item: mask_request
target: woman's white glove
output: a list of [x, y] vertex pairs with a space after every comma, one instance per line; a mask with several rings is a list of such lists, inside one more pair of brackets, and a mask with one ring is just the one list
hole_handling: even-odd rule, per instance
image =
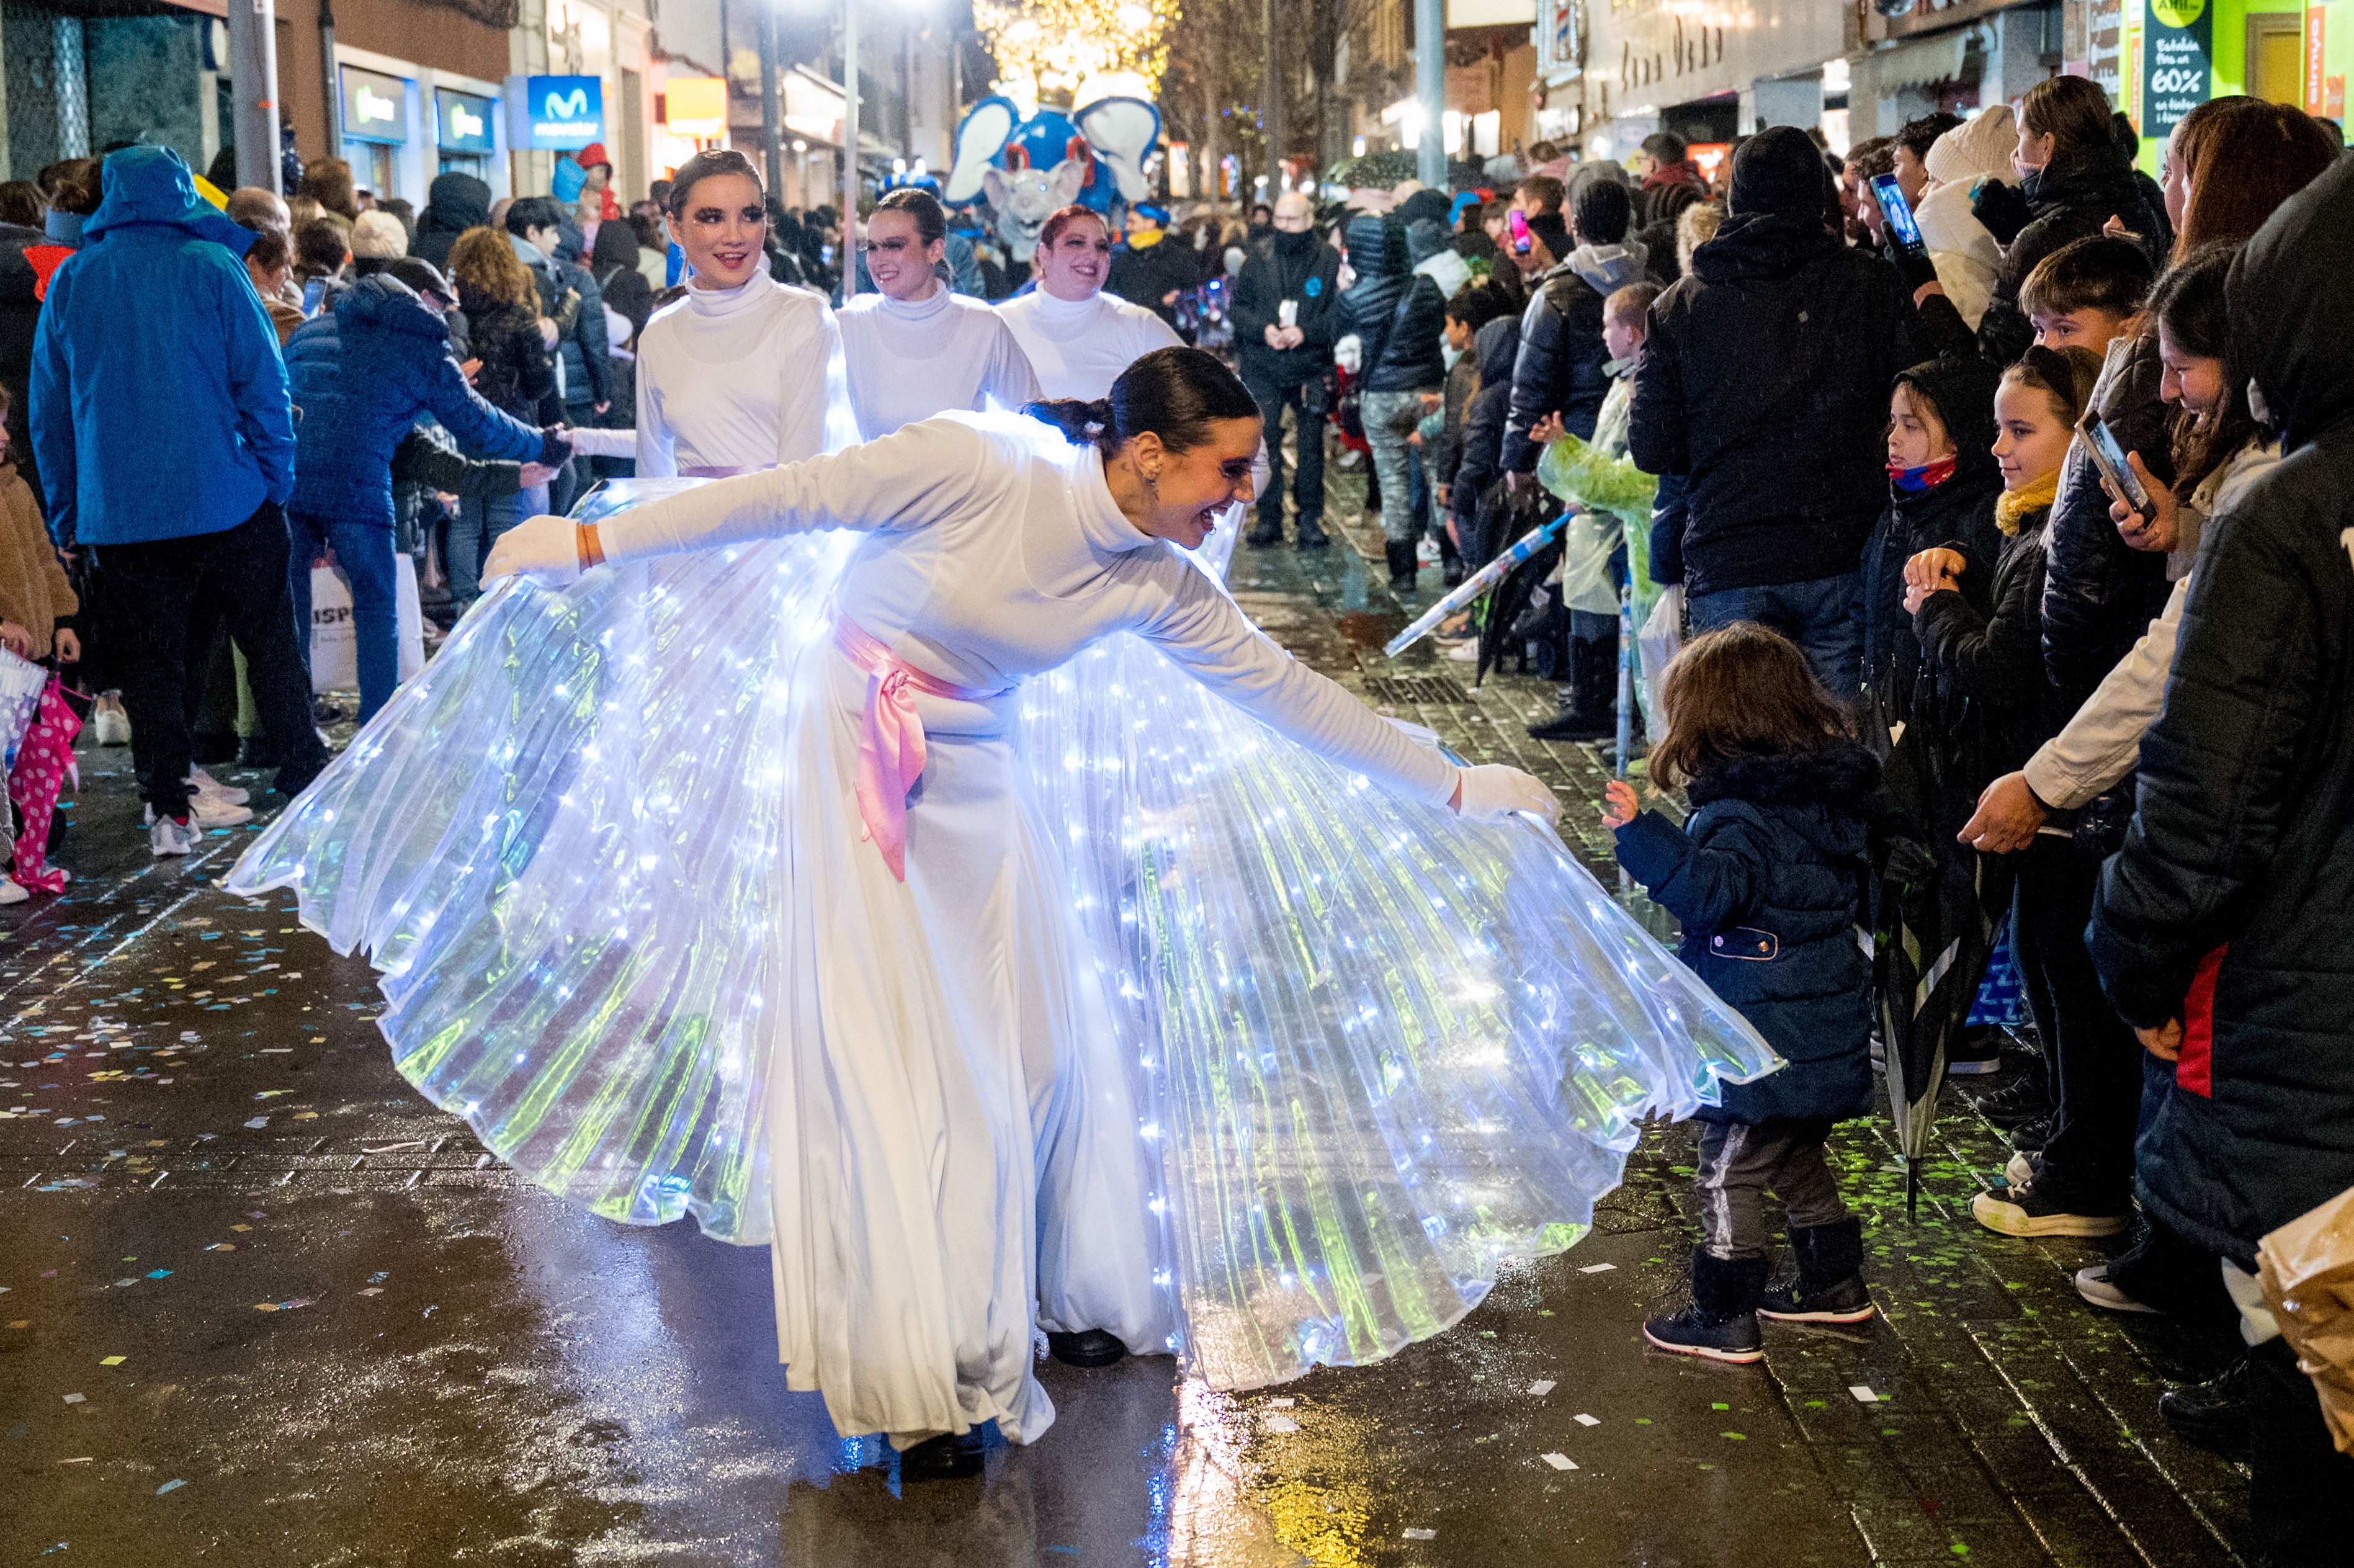
[[1539, 816], [1549, 825], [1557, 826], [1562, 814], [1559, 800], [1539, 779], [1519, 769], [1500, 765], [1482, 765], [1458, 770], [1458, 810], [1465, 819], [1484, 823], [1501, 823], [1516, 813], [1524, 812]]
[[517, 524], [497, 538], [480, 575], [483, 584], [519, 573], [557, 585], [571, 583], [580, 575], [577, 525], [571, 519], [552, 515], [537, 515]]

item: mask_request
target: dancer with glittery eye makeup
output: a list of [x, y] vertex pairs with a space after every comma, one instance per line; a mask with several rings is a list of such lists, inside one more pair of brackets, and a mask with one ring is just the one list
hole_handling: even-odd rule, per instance
[[858, 439], [849, 413], [841, 339], [833, 313], [820, 295], [772, 281], [764, 247], [767, 220], [763, 192], [748, 160], [739, 152], [700, 153], [680, 167], [670, 192], [668, 220], [692, 270], [684, 299], [655, 314], [640, 335], [636, 429], [636, 474], [642, 478], [732, 474], [836, 450]]

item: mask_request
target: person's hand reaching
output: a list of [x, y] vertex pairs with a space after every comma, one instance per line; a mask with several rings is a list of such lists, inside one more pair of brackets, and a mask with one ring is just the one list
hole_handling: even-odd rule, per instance
[[1614, 830], [1629, 825], [1640, 810], [1639, 798], [1633, 785], [1626, 780], [1614, 779], [1606, 783], [1606, 802], [1602, 809], [1604, 821]]
[[1965, 558], [1956, 551], [1941, 547], [1917, 553], [1907, 561], [1903, 574], [1906, 588], [1903, 606], [1908, 613], [1916, 612], [1926, 599], [1936, 592], [1958, 588], [1958, 579], [1966, 566]]
[[71, 628], [58, 628], [54, 633], [53, 641], [54, 655], [59, 664], [78, 663], [81, 656], [78, 635]]
[[21, 658], [29, 660], [34, 657], [33, 640], [28, 629], [11, 621], [0, 621], [0, 644]]
[[1524, 812], [1541, 817], [1548, 825], [1557, 825], [1562, 812], [1557, 798], [1538, 779], [1522, 770], [1500, 765], [1483, 765], [1459, 769], [1453, 803], [1459, 814], [1470, 821], [1490, 824], [1506, 822], [1512, 815]]
[[1565, 438], [1568, 433], [1562, 417], [1558, 411], [1551, 411], [1532, 424], [1527, 438], [1533, 445], [1544, 446]]
[[498, 536], [481, 574], [485, 584], [516, 574], [525, 574], [555, 585], [569, 584], [581, 575], [578, 527], [570, 518], [543, 514], [527, 519]]
[[2177, 1017], [2154, 1029], [2136, 1029], [2137, 1036], [2148, 1053], [2160, 1060], [2171, 1063], [2179, 1061], [2184, 1031], [2182, 1020]]
[[1974, 813], [1957, 835], [1958, 841], [1988, 853], [2016, 853], [2031, 846], [2048, 815], [2046, 809], [2029, 786], [2024, 773], [2015, 771], [1998, 779], [1982, 792]]
[[557, 467], [537, 462], [526, 462], [521, 465], [518, 482], [521, 489], [527, 490], [547, 485], [560, 471]]

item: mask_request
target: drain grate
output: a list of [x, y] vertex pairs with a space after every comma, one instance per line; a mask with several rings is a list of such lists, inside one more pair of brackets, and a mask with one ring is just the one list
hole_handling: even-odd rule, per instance
[[1467, 705], [1473, 701], [1469, 692], [1451, 677], [1441, 675], [1417, 675], [1414, 676], [1368, 676], [1363, 683], [1367, 696], [1378, 704]]

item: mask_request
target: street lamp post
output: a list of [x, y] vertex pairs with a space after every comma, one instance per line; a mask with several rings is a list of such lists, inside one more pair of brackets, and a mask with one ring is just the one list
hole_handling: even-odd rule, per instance
[[766, 181], [770, 198], [782, 204], [781, 180], [780, 119], [778, 101], [777, 41], [774, 0], [765, 0], [758, 9], [756, 34], [761, 79], [761, 109]]
[[1422, 113], [1422, 124], [1417, 140], [1417, 176], [1424, 185], [1444, 191], [1447, 185], [1447, 163], [1444, 130], [1444, 53], [1445, 0], [1416, 0], [1416, 93]]
[[841, 273], [842, 294], [845, 302], [856, 292], [857, 204], [859, 189], [858, 162], [859, 118], [857, 16], [859, 0], [843, 0], [843, 105], [842, 122], [842, 140], [843, 152]]
[[241, 185], [260, 186], [277, 192], [281, 189], [273, 0], [239, 0], [227, 6], [238, 180]]

